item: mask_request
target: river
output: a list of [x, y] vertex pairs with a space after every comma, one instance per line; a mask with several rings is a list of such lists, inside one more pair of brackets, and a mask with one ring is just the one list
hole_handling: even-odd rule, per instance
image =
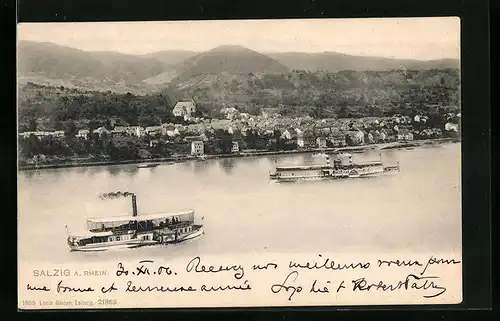
[[[188, 256], [211, 254], [282, 252], [334, 253], [379, 252], [430, 252], [437, 251], [461, 251], [461, 143], [452, 143], [433, 146], [383, 151], [381, 158], [389, 164], [400, 161], [401, 171], [385, 176], [363, 179], [275, 184], [269, 182], [268, 175], [276, 164], [290, 164], [313, 163], [319, 161], [310, 154], [302, 154], [259, 157], [218, 159], [138, 169], [135, 165], [125, 165], [21, 171], [18, 175], [18, 260], [44, 261], [54, 263], [130, 258]], [[99, 193], [119, 191], [131, 191], [137, 195], [139, 215], [145, 213], [194, 209], [198, 221], [204, 225], [205, 236], [181, 244], [115, 251], [90, 253], [70, 252], [66, 242], [66, 224], [71, 232], [85, 229], [85, 219], [89, 217], [131, 215], [131, 199], [103, 200], [98, 198]], [[354, 161], [366, 161], [380, 158], [378, 152], [373, 151], [360, 154], [353, 154]]]

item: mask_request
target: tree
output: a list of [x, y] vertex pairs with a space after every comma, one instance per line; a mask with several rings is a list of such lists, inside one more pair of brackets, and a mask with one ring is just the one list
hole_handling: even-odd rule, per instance
[[75, 121], [67, 121], [64, 126], [65, 137], [66, 136], [74, 137], [77, 133], [78, 131], [76, 126], [74, 122]]
[[220, 153], [227, 154], [231, 152], [232, 146], [232, 138], [230, 134], [226, 131], [221, 129], [215, 131], [216, 150]]

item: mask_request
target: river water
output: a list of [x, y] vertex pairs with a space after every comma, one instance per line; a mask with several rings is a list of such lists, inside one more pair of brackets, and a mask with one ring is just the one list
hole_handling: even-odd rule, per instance
[[[365, 252], [460, 252], [461, 246], [461, 144], [455, 143], [420, 148], [383, 151], [382, 159], [389, 164], [400, 161], [401, 171], [390, 175], [365, 179], [274, 184], [269, 182], [268, 175], [276, 164], [298, 164], [320, 162], [310, 154], [303, 154], [210, 160], [202, 162], [190, 162], [139, 169], [134, 165], [125, 165], [79, 168], [68, 168], [18, 172], [18, 255], [20, 261], [43, 261], [54, 263], [130, 258], [182, 256], [241, 253], [254, 254], [269, 252], [348, 253]], [[146, 213], [194, 209], [198, 221], [204, 225], [206, 235], [182, 244], [115, 251], [90, 253], [70, 252], [67, 246], [65, 225], [73, 232], [84, 230], [87, 217], [131, 215], [131, 199], [102, 200], [97, 197], [100, 193], [120, 191], [134, 192], [137, 196], [139, 214]], [[379, 151], [353, 155], [354, 161], [365, 161], [379, 158]]]

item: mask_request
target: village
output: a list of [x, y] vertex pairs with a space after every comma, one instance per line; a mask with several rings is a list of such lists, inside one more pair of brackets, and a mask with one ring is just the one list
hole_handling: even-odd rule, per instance
[[[309, 116], [293, 118], [284, 117], [276, 113], [263, 111], [261, 115], [256, 116], [243, 113], [231, 107], [220, 110], [225, 119], [206, 119], [192, 116], [196, 111], [196, 103], [192, 100], [177, 102], [172, 112], [175, 117], [185, 120], [183, 124], [167, 123], [155, 126], [113, 126], [109, 128], [102, 126], [96, 129], [80, 128], [70, 137], [66, 131], [36, 131], [19, 133], [22, 151], [27, 145], [22, 142], [36, 137], [38, 141], [57, 140], [63, 142], [75, 139], [84, 143], [90, 141], [118, 142], [124, 140], [133, 141], [140, 151], [135, 155], [122, 156], [119, 160], [148, 159], [170, 156], [195, 156], [229, 154], [239, 154], [268, 151], [310, 150], [352, 146], [360, 146], [383, 143], [435, 139], [459, 136], [461, 114], [448, 113], [441, 116], [442, 122], [431, 124], [428, 115], [404, 116], [397, 114], [387, 117], [378, 117], [327, 119], [315, 119]], [[26, 154], [25, 164], [50, 162], [50, 157], [59, 155], [44, 155], [32, 151]], [[80, 159], [89, 161], [95, 157], [83, 157], [76, 152], [68, 159]], [[155, 154], [155, 150], [163, 151]]]

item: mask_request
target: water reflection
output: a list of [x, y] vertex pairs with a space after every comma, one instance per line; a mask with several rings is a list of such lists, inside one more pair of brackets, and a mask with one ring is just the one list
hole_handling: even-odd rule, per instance
[[[125, 167], [123, 170], [124, 173], [131, 177], [135, 177], [138, 173], [139, 172], [139, 168], [136, 167], [138, 166], [127, 166], [129, 167]], [[151, 168], [153, 171], [157, 168]]]
[[23, 171], [18, 171], [25, 177], [30, 180], [34, 178], [35, 177], [39, 177], [41, 174], [40, 170], [21, 170]]
[[112, 176], [117, 176], [122, 170], [119, 166], [115, 166], [114, 165], [106, 167], [107, 172]]
[[187, 161], [178, 163], [180, 166], [184, 167], [184, 169], [189, 170], [193, 170], [193, 167], [194, 161]]
[[97, 166], [95, 167], [87, 167], [86, 170], [87, 175], [90, 175], [88, 176], [93, 177], [97, 175], [98, 174], [100, 174], [106, 170], [106, 167]]
[[75, 169], [76, 173], [81, 174], [85, 174], [87, 171], [88, 167], [76, 167]]
[[210, 166], [209, 162], [205, 161], [196, 161], [192, 163], [192, 169], [194, 173], [199, 174], [207, 172]]
[[233, 170], [235, 166], [235, 160], [232, 158], [223, 158], [218, 160], [218, 164], [221, 169], [227, 174], [229, 175], [232, 174]]

